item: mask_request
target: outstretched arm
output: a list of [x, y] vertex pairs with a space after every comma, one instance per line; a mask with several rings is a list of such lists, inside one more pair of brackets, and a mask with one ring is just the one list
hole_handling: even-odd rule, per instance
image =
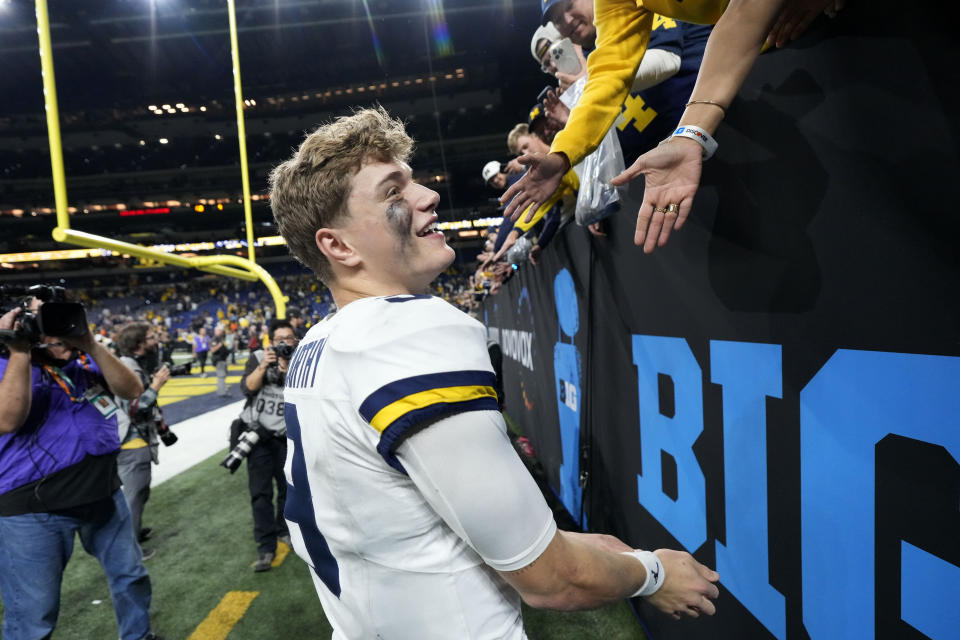
[[[540, 608], [571, 610], [594, 608], [630, 597], [646, 583], [648, 574], [644, 565], [629, 553], [633, 550], [613, 536], [558, 531], [550, 546], [535, 562], [521, 570], [500, 574], [519, 592], [528, 605]], [[665, 549], [654, 552], [662, 564], [661, 574], [653, 579], [663, 579], [661, 587], [647, 598], [655, 607], [677, 619], [684, 615], [698, 618], [700, 614], [713, 615], [716, 610], [713, 601], [720, 594], [717, 586], [718, 574], [698, 562], [689, 553]]]
[[[594, 607], [631, 596], [647, 581], [647, 570], [637, 558], [623, 553], [632, 549], [612, 536], [581, 534], [558, 531], [548, 506], [508, 440], [500, 413], [493, 411], [476, 411], [444, 418], [414, 434], [396, 449], [397, 456], [426, 500], [454, 532], [462, 538], [532, 606], [559, 609], [580, 609]], [[717, 596], [717, 575], [683, 552], [658, 551], [666, 576], [659, 591], [649, 601], [670, 614], [696, 615], [715, 612], [709, 600]]]
[[[768, 33], [783, 4], [783, 0], [731, 0], [730, 4], [718, 22], [708, 41], [690, 104], [681, 116], [680, 125], [694, 125], [713, 135], [723, 118], [725, 110], [733, 100], [758, 56]], [[634, 242], [648, 253], [666, 244], [672, 231], [682, 227], [691, 209], [700, 179], [703, 149], [693, 139], [671, 138], [664, 143], [642, 155], [627, 169], [611, 182], [619, 186], [643, 174], [646, 180], [644, 198], [639, 211]]]

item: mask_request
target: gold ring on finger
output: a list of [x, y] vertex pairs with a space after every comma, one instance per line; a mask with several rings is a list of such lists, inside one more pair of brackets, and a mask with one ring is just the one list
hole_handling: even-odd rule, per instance
[[666, 210], [666, 213], [678, 213], [679, 208], [679, 204], [672, 203], [667, 206]]
[[669, 210], [668, 209], [663, 207], [655, 207], [654, 210], [654, 212], [665, 213]]

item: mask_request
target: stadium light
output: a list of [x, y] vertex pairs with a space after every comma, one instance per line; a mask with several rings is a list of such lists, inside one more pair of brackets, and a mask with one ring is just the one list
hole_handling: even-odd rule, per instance
[[160, 144], [168, 144], [169, 140], [166, 138], [160, 138], [159, 141]]

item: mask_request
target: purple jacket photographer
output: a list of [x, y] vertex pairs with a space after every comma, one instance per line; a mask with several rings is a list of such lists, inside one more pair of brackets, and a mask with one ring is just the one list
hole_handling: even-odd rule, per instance
[[[120, 449], [115, 404], [110, 394], [129, 399], [144, 391], [138, 377], [93, 338], [84, 320], [76, 323], [71, 337], [44, 336], [41, 329], [54, 323], [42, 313], [41, 300], [34, 297], [0, 317], [0, 330], [7, 348], [0, 358], [0, 591], [5, 609], [2, 636], [11, 640], [46, 637], [56, 628], [63, 571], [72, 553], [75, 533], [80, 535], [84, 548], [98, 559], [107, 576], [122, 640], [156, 638], [150, 631], [149, 614], [151, 587], [133, 530], [129, 510], [120, 490], [116, 459]], [[74, 304], [73, 310], [82, 316], [82, 308]]]

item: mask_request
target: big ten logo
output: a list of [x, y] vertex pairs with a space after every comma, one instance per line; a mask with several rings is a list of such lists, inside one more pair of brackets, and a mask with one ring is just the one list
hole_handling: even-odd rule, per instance
[[561, 403], [573, 411], [578, 412], [578, 390], [577, 385], [573, 382], [559, 379], [558, 397]]
[[[960, 620], [956, 603], [960, 601], [960, 549], [949, 550], [953, 563], [917, 546], [918, 540], [902, 540], [896, 557], [876, 557], [877, 444], [892, 434], [945, 448], [954, 461], [960, 459], [960, 391], [960, 358], [887, 352], [838, 350], [799, 392], [800, 539], [803, 622], [811, 640], [876, 638], [876, 567], [882, 563], [899, 563], [900, 619], [934, 640], [956, 639]], [[780, 345], [719, 341], [710, 341], [710, 382], [721, 386], [723, 431], [724, 542], [715, 541], [716, 567], [726, 588], [779, 640], [786, 638], [786, 598], [769, 582], [767, 400], [782, 398], [782, 362]], [[703, 430], [703, 383], [705, 375], [684, 339], [633, 334], [632, 347], [637, 374], [642, 473], [637, 476], [639, 502], [686, 548], [692, 552], [707, 542], [705, 478], [692, 447]], [[960, 539], [960, 524], [954, 500], [937, 526], [949, 528], [953, 540]], [[674, 497], [663, 490], [662, 460], [675, 462], [677, 483]], [[660, 407], [662, 378], [672, 381], [673, 395], [670, 412]]]
[[579, 351], [572, 341], [579, 328], [578, 297], [573, 279], [568, 269], [560, 269], [554, 281], [554, 300], [558, 321], [558, 340], [554, 347], [554, 372], [557, 401], [562, 460], [559, 472], [560, 498], [569, 513], [582, 525], [582, 488], [580, 482], [579, 460], [580, 454], [581, 359]]

